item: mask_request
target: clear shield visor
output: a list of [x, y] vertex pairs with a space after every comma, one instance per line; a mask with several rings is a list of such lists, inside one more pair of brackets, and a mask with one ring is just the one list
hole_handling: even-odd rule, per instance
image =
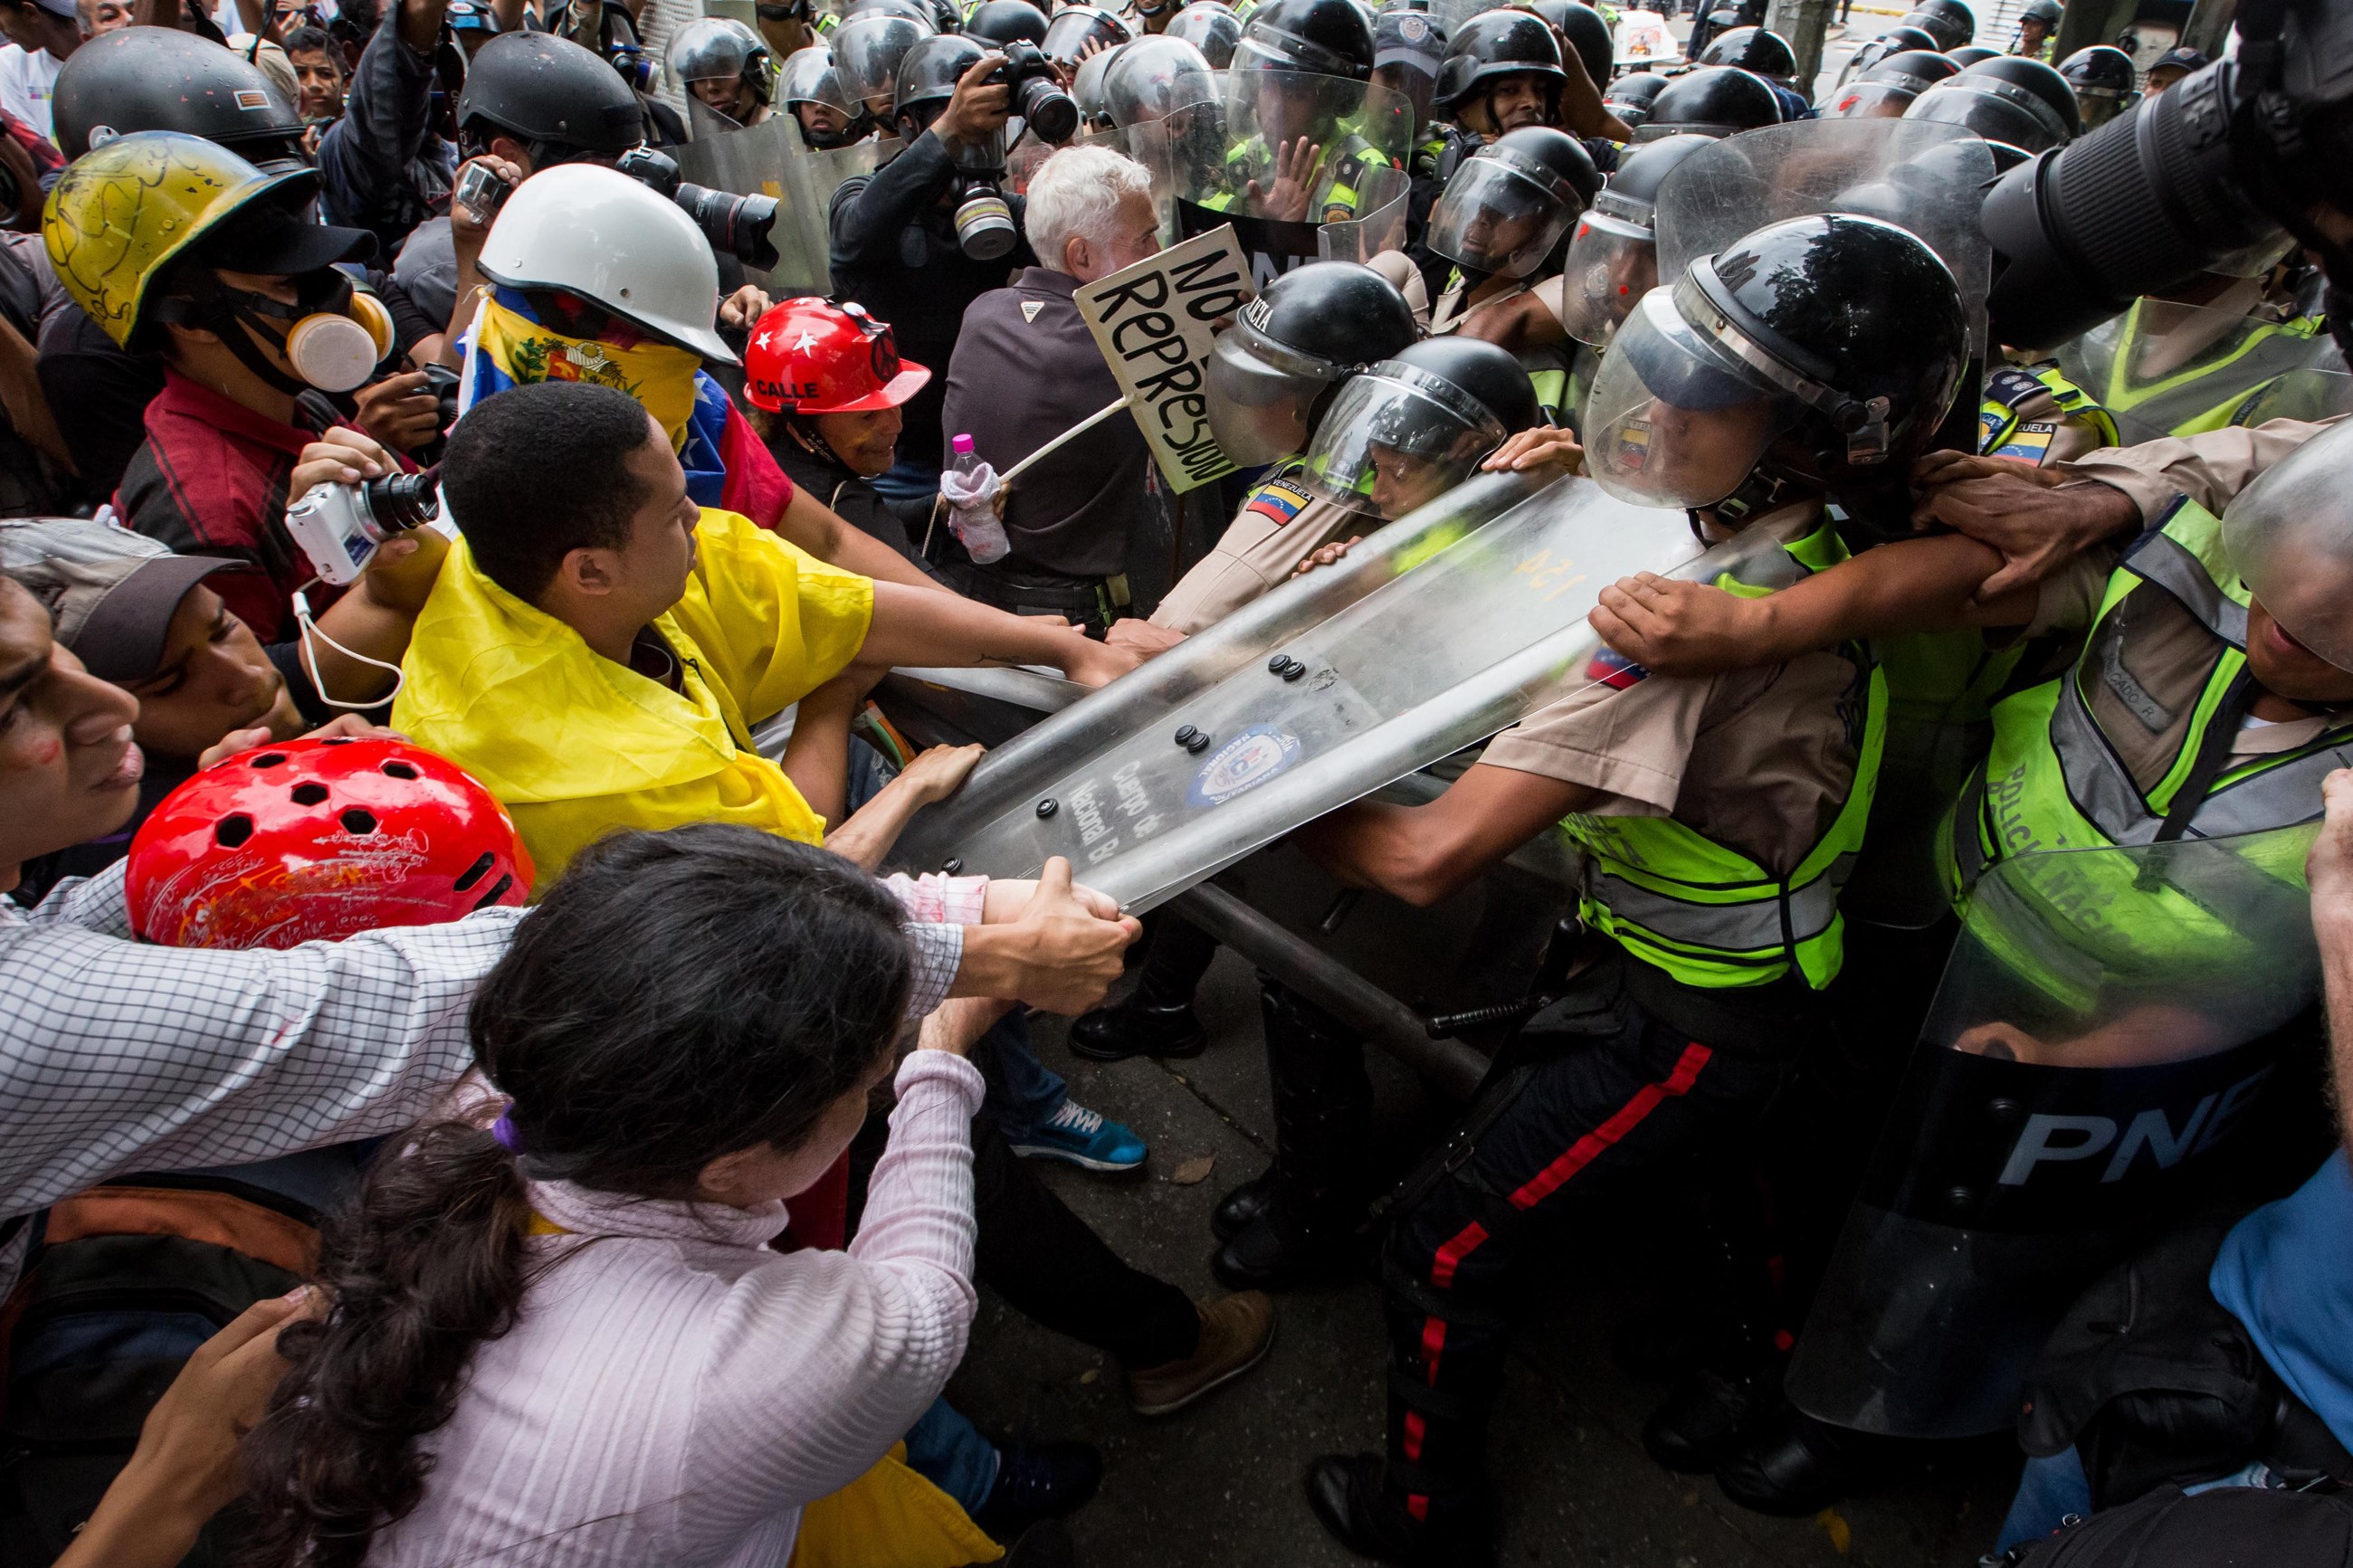
[[2222, 517], [2224, 549], [2253, 595], [2287, 634], [2320, 658], [2342, 670], [2353, 671], [2353, 502], [2345, 478], [2353, 459], [2353, 422], [2324, 428], [2234, 497]]
[[1128, 34], [1121, 24], [1105, 15], [1090, 7], [1074, 7], [1062, 12], [1051, 20], [1040, 50], [1049, 59], [1064, 64], [1078, 64], [1091, 43], [1098, 43], [1105, 48], [1127, 41]]
[[1434, 500], [1464, 479], [1508, 435], [1498, 418], [1448, 382], [1392, 360], [1374, 366], [1344, 385], [1316, 430], [1300, 479], [1312, 492], [1344, 507], [1393, 521]]
[[1208, 418], [1219, 448], [1240, 468], [1266, 464], [1297, 453], [1307, 444], [1310, 414], [1315, 399], [1347, 369], [1289, 351], [1241, 322], [1217, 336], [1208, 365]]
[[835, 31], [831, 45], [836, 73], [843, 92], [852, 100], [869, 102], [879, 98], [884, 101], [881, 112], [887, 117], [891, 100], [895, 97], [897, 74], [902, 58], [931, 31], [913, 19], [895, 15], [868, 15], [849, 19]]
[[1451, 177], [1430, 219], [1427, 244], [1431, 251], [1471, 269], [1516, 279], [1532, 274], [1552, 252], [1576, 213], [1575, 195], [1539, 165], [1528, 168], [1504, 150], [1493, 149], [1465, 161]]
[[1673, 290], [1660, 287], [1642, 297], [1604, 357], [1586, 407], [1585, 428], [1588, 470], [1613, 496], [1638, 504], [1693, 509], [1712, 505], [1736, 491], [1772, 444], [1801, 417], [1805, 405], [1795, 396], [1771, 385], [1683, 319], [1673, 304]]
[[780, 98], [787, 106], [807, 102], [825, 104], [851, 118], [859, 111], [843, 90], [828, 48], [818, 47], [804, 48], [787, 58], [780, 86]]
[[1891, 81], [1857, 81], [1837, 93], [1826, 117], [1842, 119], [1902, 119], [1921, 93], [1916, 87]]
[[1568, 247], [1563, 273], [1562, 324], [1573, 339], [1597, 349], [1604, 346], [1641, 299], [1657, 285], [1657, 246], [1653, 228], [1602, 211], [1599, 205], [1582, 217]]

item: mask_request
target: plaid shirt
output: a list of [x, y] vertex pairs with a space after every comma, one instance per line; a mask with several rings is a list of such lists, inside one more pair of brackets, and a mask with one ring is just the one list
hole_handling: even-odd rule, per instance
[[[243, 1163], [393, 1132], [424, 1114], [472, 1065], [466, 1014], [477, 983], [502, 953], [522, 910], [494, 908], [444, 925], [391, 929], [285, 951], [174, 949], [132, 941], [121, 863], [88, 880], [68, 880], [30, 912], [0, 898], [0, 1215], [12, 1217], [125, 1173]], [[922, 1016], [943, 1000], [962, 957], [962, 924], [918, 922], [906, 927], [917, 961], [910, 1016]], [[892, 879], [912, 915], [978, 920], [980, 879], [927, 879], [919, 886]], [[13, 1284], [26, 1240], [22, 1226], [0, 1247], [0, 1295]]]

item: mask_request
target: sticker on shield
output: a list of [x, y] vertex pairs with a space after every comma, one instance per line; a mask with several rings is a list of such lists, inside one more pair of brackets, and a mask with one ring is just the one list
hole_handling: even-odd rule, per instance
[[1218, 749], [1195, 775], [1187, 791], [1187, 804], [1199, 807], [1220, 804], [1254, 787], [1287, 769], [1299, 757], [1300, 746], [1297, 738], [1269, 724], [1248, 727]]

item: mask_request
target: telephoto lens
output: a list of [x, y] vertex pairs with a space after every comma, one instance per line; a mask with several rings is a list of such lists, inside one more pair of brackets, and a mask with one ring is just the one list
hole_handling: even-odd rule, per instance
[[717, 250], [733, 257], [748, 268], [766, 271], [777, 266], [780, 257], [768, 237], [780, 204], [775, 197], [740, 196], [681, 182], [672, 198], [695, 222]]
[[1015, 106], [1033, 134], [1050, 145], [1066, 144], [1078, 131], [1081, 116], [1077, 102], [1057, 85], [1050, 63], [1035, 44], [1017, 39], [1002, 47], [1006, 61], [993, 79], [1013, 89]]

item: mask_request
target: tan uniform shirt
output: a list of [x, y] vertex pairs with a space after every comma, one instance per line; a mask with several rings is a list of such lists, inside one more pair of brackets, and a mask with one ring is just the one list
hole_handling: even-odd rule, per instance
[[[1827, 830], [1853, 787], [1866, 672], [1841, 653], [1811, 652], [1783, 664], [1705, 678], [1647, 676], [1622, 689], [1599, 681], [1550, 705], [1488, 743], [1482, 763], [1569, 782], [1601, 793], [1590, 814], [1668, 816], [1778, 873], [1792, 871]], [[1752, 525], [1793, 540], [1812, 529], [1819, 512], [1810, 503], [1768, 515]]]
[[1150, 616], [1150, 623], [1192, 636], [1287, 580], [1303, 558], [1324, 544], [1368, 534], [1384, 524], [1381, 519], [1314, 497], [1281, 469], [1252, 490], [1212, 552], [1182, 577]]
[[2251, 427], [2228, 428], [2185, 437], [2164, 437], [2127, 447], [2099, 449], [2063, 465], [2070, 476], [2108, 484], [2130, 496], [2147, 521], [2154, 521], [2176, 494], [2185, 494], [2195, 503], [2218, 516], [2232, 497], [2262, 473], [2335, 420], [2315, 423], [2281, 419]]

